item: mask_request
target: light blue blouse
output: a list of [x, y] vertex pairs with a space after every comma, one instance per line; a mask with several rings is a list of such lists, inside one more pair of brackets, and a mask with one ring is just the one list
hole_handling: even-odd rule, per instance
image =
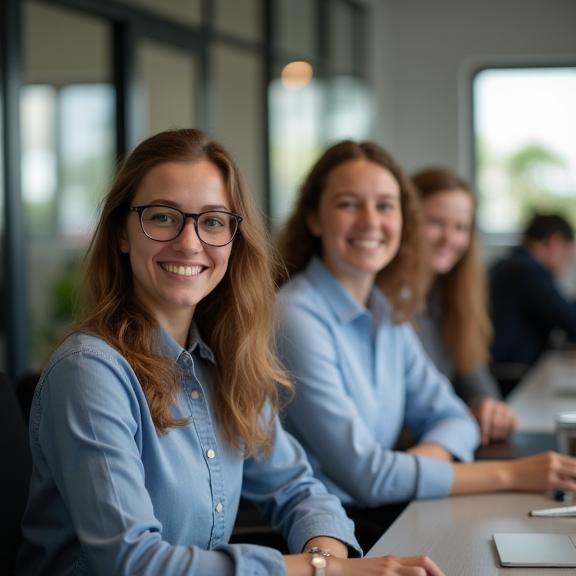
[[24, 543], [18, 574], [39, 576], [70, 575], [166, 575], [175, 576], [280, 575], [286, 573], [280, 552], [255, 545], [227, 545], [234, 523], [241, 493], [257, 502], [274, 526], [282, 532], [291, 551], [300, 552], [311, 536], [330, 535], [356, 547], [352, 523], [347, 519], [339, 503], [313, 476], [302, 448], [276, 423], [273, 453], [267, 458], [244, 459], [239, 451], [226, 443], [220, 433], [213, 407], [213, 354], [196, 334], [188, 351], [183, 349], [163, 330], [160, 334], [161, 349], [181, 367], [184, 381], [172, 413], [177, 417], [190, 419], [188, 424], [160, 435], [156, 430], [139, 381], [127, 361], [100, 338], [74, 334], [55, 353], [38, 384], [32, 408], [30, 426], [33, 471], [29, 501], [23, 524]]
[[342, 286], [319, 259], [315, 258], [303, 272], [282, 288], [279, 294], [279, 354], [296, 381], [296, 397], [287, 407], [287, 427], [304, 445], [317, 475], [343, 502], [369, 507], [406, 500], [445, 496], [449, 494], [453, 473], [450, 463], [393, 450], [403, 426], [408, 426], [418, 441], [437, 442], [462, 462], [470, 461], [479, 441], [478, 427], [464, 404], [454, 393], [450, 385], [424, 353], [418, 339], [408, 324], [392, 325], [389, 303], [378, 289], [373, 289], [366, 310]]

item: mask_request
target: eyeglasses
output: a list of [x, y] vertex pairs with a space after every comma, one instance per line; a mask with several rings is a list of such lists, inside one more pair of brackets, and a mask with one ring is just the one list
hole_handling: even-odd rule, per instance
[[214, 210], [197, 213], [186, 213], [174, 207], [157, 204], [141, 206], [130, 207], [128, 211], [138, 213], [142, 231], [150, 239], [161, 242], [168, 242], [177, 238], [181, 233], [188, 218], [193, 220], [196, 233], [201, 242], [207, 245], [215, 247], [222, 247], [232, 242], [238, 230], [239, 225], [242, 221], [242, 216], [223, 210]]

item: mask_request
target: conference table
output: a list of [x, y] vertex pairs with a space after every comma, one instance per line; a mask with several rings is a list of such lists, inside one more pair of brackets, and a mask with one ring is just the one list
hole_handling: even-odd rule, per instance
[[576, 412], [576, 351], [550, 351], [544, 355], [534, 368], [530, 370], [520, 384], [510, 395], [506, 401], [519, 417], [519, 432], [526, 433], [554, 433], [556, 415], [563, 412]]
[[[411, 502], [369, 552], [368, 556], [388, 554], [403, 555], [427, 554], [439, 564], [448, 576], [575, 576], [576, 568], [539, 568], [501, 567], [492, 537], [496, 532], [521, 532], [576, 533], [576, 518], [538, 518], [528, 516], [531, 509], [554, 507], [561, 504], [554, 500], [552, 494], [508, 493], [470, 495]], [[559, 351], [547, 353], [525, 377], [508, 399], [519, 420], [519, 430], [509, 442], [480, 449], [477, 455], [479, 459], [522, 456], [555, 448], [554, 421], [557, 413], [576, 410], [576, 353]]]

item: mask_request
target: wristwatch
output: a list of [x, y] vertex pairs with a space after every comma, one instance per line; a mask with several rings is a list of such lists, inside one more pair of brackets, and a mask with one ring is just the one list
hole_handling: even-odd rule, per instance
[[331, 556], [330, 552], [315, 546], [306, 549], [305, 553], [309, 553], [312, 555], [311, 560], [311, 564], [314, 569], [314, 576], [326, 576], [326, 570], [328, 563], [327, 558]]

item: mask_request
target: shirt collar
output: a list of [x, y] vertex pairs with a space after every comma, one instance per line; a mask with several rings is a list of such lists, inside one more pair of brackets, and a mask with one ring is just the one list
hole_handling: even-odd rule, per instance
[[362, 306], [344, 287], [329, 270], [320, 258], [314, 256], [306, 268], [305, 274], [309, 280], [323, 295], [325, 300], [336, 316], [343, 323], [348, 323], [363, 315], [371, 316], [378, 323], [390, 312], [387, 300], [378, 288], [373, 287], [369, 295], [367, 307]]
[[197, 350], [200, 357], [209, 361], [215, 364], [215, 359], [212, 351], [204, 341], [201, 336], [198, 327], [194, 321], [191, 325], [188, 337], [187, 348], [186, 350], [175, 341], [175, 340], [164, 328], [160, 327], [159, 334], [160, 345], [166, 355], [176, 362], [183, 352], [193, 353]]

